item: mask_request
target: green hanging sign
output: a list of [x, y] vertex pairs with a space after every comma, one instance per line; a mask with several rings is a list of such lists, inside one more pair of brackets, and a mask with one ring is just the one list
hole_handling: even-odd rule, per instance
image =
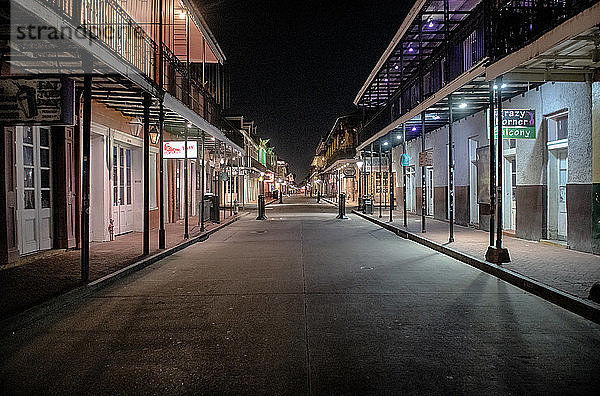
[[[502, 109], [502, 138], [507, 139], [536, 139], [536, 131], [535, 110], [531, 109], [527, 110], [517, 109]], [[497, 115], [497, 108], [494, 112], [494, 139], [496, 139], [498, 135]], [[489, 109], [487, 115], [488, 128], [487, 128], [489, 140]]]

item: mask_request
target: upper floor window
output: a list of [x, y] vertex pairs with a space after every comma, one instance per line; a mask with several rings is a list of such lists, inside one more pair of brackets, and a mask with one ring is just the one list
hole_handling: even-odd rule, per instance
[[555, 141], [568, 139], [568, 112], [562, 112], [548, 118], [548, 141]]

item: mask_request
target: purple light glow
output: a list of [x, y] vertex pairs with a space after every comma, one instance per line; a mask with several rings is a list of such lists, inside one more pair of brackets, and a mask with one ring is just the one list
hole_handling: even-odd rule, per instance
[[415, 132], [417, 129], [414, 125], [411, 129], [412, 132]]
[[409, 47], [408, 50], [408, 52], [412, 52], [415, 50], [411, 47]]

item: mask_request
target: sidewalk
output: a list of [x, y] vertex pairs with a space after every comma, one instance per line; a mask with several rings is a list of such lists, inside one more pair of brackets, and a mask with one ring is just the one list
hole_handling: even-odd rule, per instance
[[[581, 298], [588, 299], [590, 289], [594, 282], [600, 281], [600, 256], [572, 250], [565, 248], [503, 235], [503, 246], [508, 248], [512, 262], [501, 264], [503, 268], [509, 269], [548, 285]], [[426, 233], [421, 233], [421, 217], [411, 214], [407, 215], [407, 228], [403, 227], [403, 211], [393, 210], [393, 222], [395, 226], [461, 252], [483, 260], [489, 243], [489, 232], [462, 226], [454, 225], [454, 242], [448, 244], [449, 230], [449, 223], [431, 218], [426, 216]], [[374, 208], [373, 218], [388, 222], [389, 218], [389, 210], [382, 210], [382, 219], [379, 219], [379, 208]]]
[[[9, 267], [0, 269], [0, 319], [8, 317], [82, 285], [81, 278], [80, 250], [49, 250], [21, 258]], [[142, 233], [134, 232], [114, 237], [115, 241], [105, 242], [94, 242], [90, 244], [90, 265], [89, 282], [94, 281], [125, 267], [142, 259]], [[184, 222], [181, 220], [176, 223], [165, 224], [166, 238], [166, 247], [171, 248], [183, 242]], [[188, 218], [190, 239], [201, 234], [197, 216]], [[152, 229], [150, 233], [150, 256], [160, 252], [158, 248], [158, 229]], [[206, 222], [205, 228], [208, 232], [220, 224]], [[222, 222], [232, 219], [227, 209], [227, 216]]]

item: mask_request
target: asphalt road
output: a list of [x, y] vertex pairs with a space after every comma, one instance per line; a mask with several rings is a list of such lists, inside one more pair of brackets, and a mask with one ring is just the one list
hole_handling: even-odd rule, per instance
[[470, 394], [591, 394], [600, 389], [600, 326], [473, 268], [407, 240], [351, 215], [348, 221], [335, 220], [336, 208], [300, 198], [286, 199], [287, 204], [268, 207], [268, 221], [257, 221], [250, 215], [210, 237], [87, 298], [0, 336], [0, 394], [402, 394], [406, 393], [431, 394], [463, 393]]

